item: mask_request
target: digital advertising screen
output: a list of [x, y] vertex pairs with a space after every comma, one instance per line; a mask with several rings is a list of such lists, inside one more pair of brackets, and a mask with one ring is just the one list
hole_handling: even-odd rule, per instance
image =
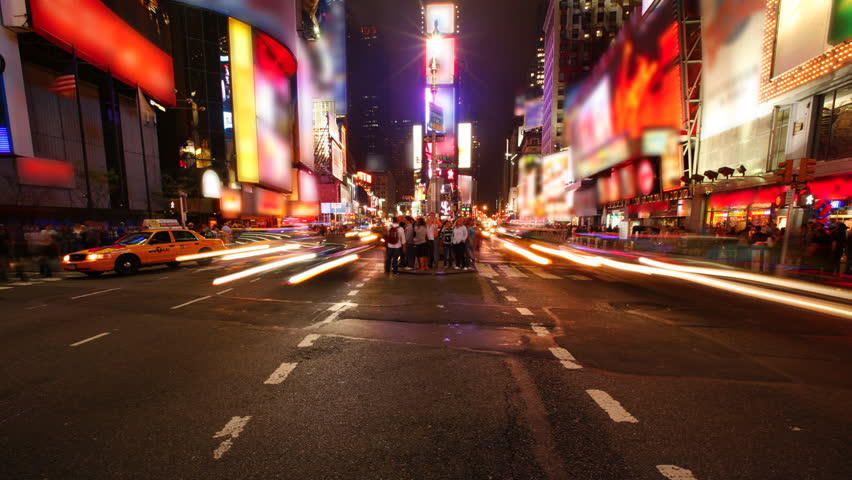
[[[425, 72], [428, 84], [448, 85], [454, 83], [455, 73], [455, 65], [456, 61], [455, 56], [456, 41], [454, 38], [442, 37], [426, 39]], [[435, 70], [435, 76], [434, 83], [432, 77], [433, 69]]]
[[436, 3], [434, 4], [429, 4], [425, 6], [425, 34], [431, 34], [437, 32], [443, 35], [450, 35], [455, 33], [455, 5], [452, 3]]
[[[430, 88], [426, 87], [424, 92], [425, 102], [425, 106], [424, 110], [425, 114], [426, 136], [432, 135], [432, 130], [430, 127], [430, 104], [434, 102], [441, 108], [443, 116], [443, 125], [444, 129], [443, 136], [437, 143], [437, 155], [442, 156], [448, 156], [454, 158], [456, 151], [455, 147], [456, 137], [456, 114], [455, 110], [456, 102], [455, 88], [443, 86], [437, 88], [437, 93], [434, 99]], [[427, 148], [431, 153], [431, 139], [426, 137]]]

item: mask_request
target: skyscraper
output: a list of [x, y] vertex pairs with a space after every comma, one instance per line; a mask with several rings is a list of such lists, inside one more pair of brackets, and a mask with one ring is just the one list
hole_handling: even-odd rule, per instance
[[388, 115], [389, 99], [387, 55], [384, 39], [375, 25], [365, 25], [350, 28], [348, 50], [349, 54], [348, 84], [349, 106], [348, 119], [350, 138], [350, 148], [355, 158], [357, 169], [368, 171], [383, 171], [389, 169], [385, 130], [388, 123]]
[[544, 60], [542, 154], [546, 155], [562, 148], [563, 115], [567, 90], [586, 76], [604, 53], [622, 25], [631, 15], [638, 14], [642, 4], [641, 0], [549, 0], [544, 26]]

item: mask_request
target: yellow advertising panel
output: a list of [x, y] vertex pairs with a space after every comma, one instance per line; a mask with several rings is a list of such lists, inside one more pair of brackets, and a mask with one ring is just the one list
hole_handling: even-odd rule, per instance
[[253, 49], [253, 42], [252, 31], [250, 26], [233, 18], [229, 18], [230, 51], [234, 132], [237, 166], [237, 177], [240, 182], [259, 183], [259, 169], [257, 135]]

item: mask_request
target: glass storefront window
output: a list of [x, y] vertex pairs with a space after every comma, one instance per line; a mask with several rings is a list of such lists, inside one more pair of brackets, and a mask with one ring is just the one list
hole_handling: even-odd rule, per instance
[[832, 160], [852, 157], [852, 85], [829, 93], [823, 96], [817, 131], [815, 159], [823, 160]]
[[779, 162], [785, 159], [787, 134], [790, 112], [790, 106], [785, 106], [781, 107], [775, 107], [773, 114], [773, 121], [770, 142], [769, 165], [767, 171], [771, 171], [777, 168]]

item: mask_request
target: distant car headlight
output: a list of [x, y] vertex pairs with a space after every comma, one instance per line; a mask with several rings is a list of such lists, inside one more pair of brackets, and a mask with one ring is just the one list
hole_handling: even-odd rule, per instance
[[88, 254], [86, 258], [89, 261], [93, 261], [107, 258], [111, 258], [111, 254]]
[[70, 260], [70, 255], [65, 255], [62, 260], [65, 262], [69, 262]]

